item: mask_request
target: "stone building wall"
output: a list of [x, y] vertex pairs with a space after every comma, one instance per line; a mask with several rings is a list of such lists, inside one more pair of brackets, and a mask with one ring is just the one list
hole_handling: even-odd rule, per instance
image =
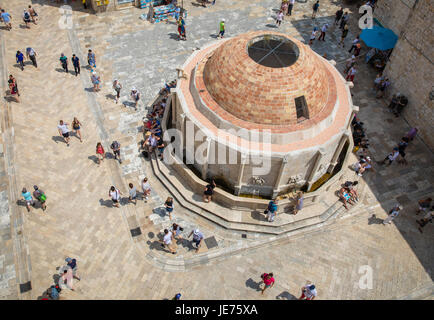
[[[434, 0], [414, 0], [410, 1], [398, 0], [383, 0], [378, 3], [378, 7], [375, 11], [375, 16], [385, 27], [390, 28], [400, 36], [385, 70], [385, 74], [391, 79], [392, 84], [388, 94], [399, 92], [409, 97], [409, 103], [404, 112], [404, 117], [411, 125], [419, 128], [420, 136], [430, 148], [434, 150], [434, 104], [430, 97], [430, 93], [434, 88], [433, 76], [434, 72], [433, 64], [434, 40], [432, 28], [434, 24]], [[408, 19], [403, 19], [409, 9]], [[411, 9], [407, 8], [412, 4], [414, 5]]]

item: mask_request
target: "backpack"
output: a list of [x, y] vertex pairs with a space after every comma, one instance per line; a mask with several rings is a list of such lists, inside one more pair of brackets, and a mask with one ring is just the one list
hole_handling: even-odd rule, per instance
[[320, 4], [316, 3], [313, 5], [313, 10], [317, 11], [316, 10], [318, 9], [319, 5]]
[[30, 16], [28, 12], [25, 12], [24, 17], [26, 19], [30, 19]]
[[110, 147], [113, 149], [117, 149], [120, 148], [120, 144], [116, 141], [113, 141]]
[[52, 285], [50, 288], [49, 292], [49, 296], [54, 300], [58, 300], [59, 298], [59, 293], [61, 292], [61, 288], [57, 285]]
[[41, 202], [45, 202], [47, 198], [45, 194], [43, 193], [42, 192], [39, 198], [39, 199]]

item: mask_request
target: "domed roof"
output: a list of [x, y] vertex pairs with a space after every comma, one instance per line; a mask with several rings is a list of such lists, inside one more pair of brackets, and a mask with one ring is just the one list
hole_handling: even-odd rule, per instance
[[336, 99], [336, 87], [333, 76], [325, 65], [327, 62], [316, 54], [307, 46], [295, 39], [280, 33], [260, 31], [247, 33], [226, 41], [213, 52], [203, 68], [203, 79], [206, 89], [218, 105], [227, 112], [243, 121], [269, 126], [287, 126], [314, 119], [327, 106], [335, 105]]

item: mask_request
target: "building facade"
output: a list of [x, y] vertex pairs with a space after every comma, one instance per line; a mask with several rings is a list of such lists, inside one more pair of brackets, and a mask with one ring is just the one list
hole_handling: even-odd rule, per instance
[[429, 147], [434, 151], [434, 83], [433, 78], [434, 70], [433, 65], [434, 39], [433, 35], [434, 15], [434, 0], [378, 0], [374, 15], [384, 27], [392, 29], [398, 35], [399, 39], [393, 51], [384, 73], [390, 78], [392, 83], [388, 94], [400, 92], [409, 98], [409, 103], [404, 112], [404, 116], [410, 125], [418, 128], [420, 136]]

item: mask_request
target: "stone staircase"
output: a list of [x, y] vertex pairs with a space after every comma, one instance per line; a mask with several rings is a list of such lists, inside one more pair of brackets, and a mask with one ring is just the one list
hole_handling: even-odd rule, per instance
[[183, 207], [192, 212], [226, 229], [253, 237], [258, 237], [258, 235], [281, 235], [324, 224], [328, 220], [333, 220], [343, 209], [342, 203], [336, 199], [329, 203], [322, 201], [313, 205], [306, 207], [304, 211], [296, 216], [283, 212], [279, 212], [274, 222], [268, 222], [262, 212], [257, 210], [251, 211], [235, 210], [224, 207], [214, 202], [206, 203], [202, 202], [202, 195], [196, 194], [183, 184], [175, 171], [169, 168], [153, 154], [150, 161], [155, 175], [179, 203]]

